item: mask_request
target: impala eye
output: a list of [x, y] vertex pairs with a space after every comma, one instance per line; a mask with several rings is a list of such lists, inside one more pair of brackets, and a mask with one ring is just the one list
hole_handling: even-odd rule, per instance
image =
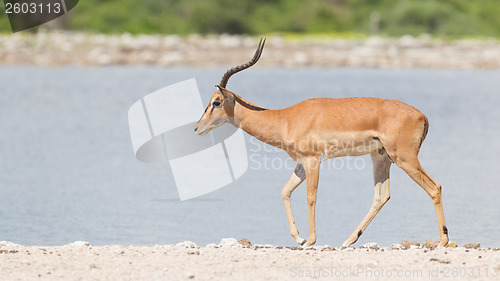
[[213, 104], [215, 107], [219, 107], [221, 105], [220, 101], [217, 100], [213, 102]]

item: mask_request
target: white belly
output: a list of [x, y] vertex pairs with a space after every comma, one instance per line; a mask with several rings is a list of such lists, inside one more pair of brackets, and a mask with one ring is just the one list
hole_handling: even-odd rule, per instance
[[337, 157], [350, 156], [359, 156], [372, 153], [372, 152], [377, 151], [383, 148], [383, 146], [379, 139], [371, 137], [372, 134], [357, 133], [357, 134], [333, 138], [333, 140], [328, 142], [328, 144], [325, 148], [322, 158], [324, 160]]

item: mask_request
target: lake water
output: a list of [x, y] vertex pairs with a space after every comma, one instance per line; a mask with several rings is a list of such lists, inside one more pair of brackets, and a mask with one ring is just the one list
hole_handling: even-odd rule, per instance
[[[73, 67], [47, 68], [2, 66], [0, 74], [0, 239], [27, 245], [61, 245], [81, 239], [95, 245], [113, 244], [136, 245], [167, 244], [190, 240], [198, 244], [218, 243], [222, 237], [248, 238], [252, 243], [292, 246], [296, 244], [290, 235], [280, 192], [294, 169], [286, 154], [263, 145], [246, 134], [250, 169], [237, 181], [212, 193], [192, 200], [180, 202], [169, 164], [146, 164], [135, 160], [128, 130], [127, 110], [134, 102], [156, 89], [191, 78], [196, 78], [205, 103], [210, 98], [225, 69], [122, 67], [82, 68]], [[255, 68], [236, 75], [229, 80], [228, 89], [265, 108], [282, 108], [312, 97], [344, 97], [367, 96], [401, 100], [421, 110], [430, 119], [430, 130], [419, 154], [422, 165], [443, 187], [443, 199], [450, 239], [461, 244], [472, 241], [480, 242], [484, 246], [499, 247], [500, 227], [500, 176], [498, 160], [500, 153], [500, 71], [337, 69], [273, 69]], [[321, 172], [317, 206], [317, 244], [339, 246], [347, 238], [369, 210], [373, 197], [373, 183], [370, 157], [366, 156], [326, 162]], [[429, 238], [439, 239], [436, 215], [429, 196], [394, 164], [391, 170], [391, 198], [354, 246], [373, 241], [385, 246], [404, 240], [422, 241]], [[305, 188], [302, 184], [292, 196], [292, 208], [302, 237], [307, 238], [307, 212]]]

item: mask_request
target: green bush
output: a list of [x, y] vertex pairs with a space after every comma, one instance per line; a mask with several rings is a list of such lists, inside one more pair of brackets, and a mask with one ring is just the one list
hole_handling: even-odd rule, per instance
[[[109, 0], [105, 1], [91, 0], [82, 0], [68, 15], [67, 28], [75, 30], [110, 33], [130, 32], [134, 34], [143, 33], [182, 34], [196, 33], [205, 34], [220, 33], [243, 34], [262, 34], [274, 32], [309, 33], [349, 33], [355, 32], [367, 34], [375, 27], [382, 34], [390, 36], [399, 36], [405, 34], [419, 35], [425, 33], [441, 36], [500, 36], [500, 6], [497, 0], [320, 0], [192, 0]], [[11, 32], [3, 6], [0, 9], [0, 31]], [[375, 12], [381, 17], [377, 23], [369, 19]]]

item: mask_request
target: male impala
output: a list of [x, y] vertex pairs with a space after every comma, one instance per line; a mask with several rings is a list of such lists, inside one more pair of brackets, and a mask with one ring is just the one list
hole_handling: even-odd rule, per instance
[[[440, 234], [440, 247], [448, 244], [448, 236], [441, 199], [441, 186], [427, 174], [419, 162], [418, 157], [419, 150], [428, 130], [428, 121], [424, 114], [413, 107], [399, 101], [375, 98], [348, 98], [342, 99], [322, 98], [306, 100], [288, 108], [276, 110], [265, 109], [252, 104], [236, 94], [226, 89], [227, 80], [234, 74], [250, 67], [258, 61], [264, 48], [265, 41], [261, 40], [254, 56], [248, 63], [231, 68], [224, 75], [204, 113], [194, 129], [197, 134], [204, 135], [225, 123], [229, 123], [266, 143], [282, 149], [298, 163], [294, 173], [284, 188], [282, 194], [291, 234], [300, 245], [310, 246], [316, 242], [315, 223], [315, 210], [320, 166], [321, 162], [329, 158], [370, 154], [373, 162], [375, 194], [371, 209], [343, 245], [348, 246], [356, 242], [366, 228], [390, 197], [389, 188], [389, 173], [391, 164], [395, 163], [426, 191], [432, 200], [437, 214]], [[290, 201], [291, 193], [307, 178], [307, 196], [309, 223], [309, 235], [307, 241], [300, 237], [292, 213]]]

